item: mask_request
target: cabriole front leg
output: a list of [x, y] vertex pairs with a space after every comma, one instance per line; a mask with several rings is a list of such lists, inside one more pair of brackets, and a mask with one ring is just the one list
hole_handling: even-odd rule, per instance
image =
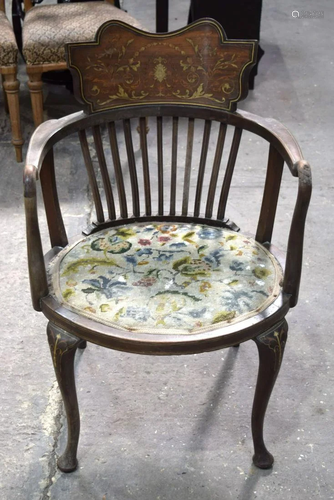
[[266, 409], [280, 368], [287, 338], [288, 326], [286, 319], [274, 328], [260, 335], [254, 339], [257, 345], [259, 354], [259, 369], [252, 414], [252, 430], [255, 454], [254, 452], [253, 461], [256, 466], [260, 468], [265, 469], [272, 467], [275, 458], [269, 453], [264, 443], [263, 434], [263, 427]]
[[80, 420], [78, 404], [75, 384], [74, 369], [74, 360], [76, 349], [79, 347], [82, 340], [70, 334], [49, 322], [47, 329], [48, 339], [55, 371], [57, 379], [64, 403], [67, 419], [68, 429], [68, 434], [67, 445], [64, 453], [59, 457], [57, 462], [59, 469], [65, 472], [70, 472], [75, 470], [78, 464], [77, 459], [77, 451], [80, 428]]

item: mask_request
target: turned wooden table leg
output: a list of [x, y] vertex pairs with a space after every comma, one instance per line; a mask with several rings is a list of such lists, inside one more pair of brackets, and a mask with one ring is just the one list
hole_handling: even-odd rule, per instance
[[35, 128], [39, 125], [44, 121], [43, 114], [43, 91], [42, 72], [38, 72], [34, 71], [34, 68], [27, 67], [28, 81], [28, 85], [30, 92], [31, 102], [34, 122]]
[[274, 328], [260, 335], [254, 339], [257, 345], [259, 353], [259, 369], [252, 414], [252, 430], [255, 453], [253, 457], [253, 461], [256, 466], [263, 469], [270, 468], [274, 462], [274, 458], [268, 451], [264, 443], [263, 434], [263, 427], [266, 409], [280, 368], [287, 338], [288, 326], [285, 320]]
[[64, 453], [59, 457], [57, 462], [59, 469], [65, 472], [70, 472], [75, 470], [78, 464], [77, 459], [77, 451], [80, 429], [80, 418], [75, 384], [74, 369], [74, 360], [76, 349], [82, 344], [82, 340], [70, 334], [49, 322], [47, 329], [48, 339], [55, 371], [62, 396], [66, 412], [68, 428], [68, 434], [67, 445]]

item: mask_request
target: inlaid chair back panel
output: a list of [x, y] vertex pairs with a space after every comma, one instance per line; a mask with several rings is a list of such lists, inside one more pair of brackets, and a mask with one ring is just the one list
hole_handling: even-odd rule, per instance
[[245, 98], [248, 92], [248, 74], [256, 62], [257, 50], [257, 40], [228, 40], [221, 26], [216, 21], [208, 19], [197, 21], [186, 27], [171, 33], [161, 34], [146, 33], [119, 21], [106, 22], [97, 31], [95, 41], [67, 44], [67, 61], [75, 81], [75, 95], [85, 106], [86, 112], [90, 113], [145, 104], [188, 104], [235, 111], [237, 102]]

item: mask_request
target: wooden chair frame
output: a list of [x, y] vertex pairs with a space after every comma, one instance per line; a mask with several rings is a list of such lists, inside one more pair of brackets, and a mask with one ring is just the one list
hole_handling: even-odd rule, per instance
[[[15, 149], [16, 157], [17, 162], [22, 162], [22, 147], [24, 142], [22, 137], [20, 121], [19, 98], [19, 91], [20, 83], [17, 78], [17, 64], [9, 66], [0, 66], [0, 72], [2, 79], [3, 92], [4, 92], [5, 109], [9, 113], [12, 132], [12, 143]], [[5, 5], [4, 0], [0, 0], [0, 10], [5, 12]]]
[[[42, 77], [43, 73], [54, 71], [62, 71], [69, 68], [65, 60], [64, 62], [41, 64], [26, 64], [26, 69], [28, 77], [28, 85], [30, 93], [33, 117], [35, 128], [44, 121], [43, 108], [44, 110], [43, 101], [43, 84]], [[24, 0], [24, 5], [26, 13], [34, 7], [32, 0]], [[104, 0], [108, 3], [119, 7], [119, 0]], [[60, 4], [58, 8], [62, 8]]]
[[[222, 109], [186, 104], [142, 104], [138, 106], [127, 105], [89, 115], [79, 112], [64, 118], [43, 123], [34, 133], [30, 143], [24, 175], [24, 193], [27, 227], [28, 257], [32, 299], [35, 310], [43, 312], [49, 321], [47, 332], [54, 366], [65, 404], [68, 426], [68, 441], [66, 450], [57, 462], [61, 471], [70, 472], [78, 466], [76, 457], [80, 424], [74, 377], [73, 362], [76, 349], [85, 347], [87, 341], [109, 348], [140, 354], [161, 355], [191, 354], [234, 346], [251, 339], [257, 344], [260, 362], [252, 415], [252, 429], [255, 453], [253, 459], [255, 466], [268, 469], [273, 463], [273, 456], [268, 452], [263, 439], [263, 427], [266, 408], [281, 365], [288, 329], [285, 317], [289, 309], [297, 304], [301, 273], [305, 221], [311, 194], [311, 171], [295, 139], [285, 127], [275, 120], [262, 118], [245, 111], [232, 112]], [[255, 240], [276, 256], [283, 266], [284, 274], [281, 293], [266, 309], [236, 323], [227, 323], [210, 331], [184, 335], [164, 333], [138, 333], [107, 326], [70, 310], [49, 294], [46, 264], [69, 244], [58, 199], [52, 146], [71, 134], [78, 132], [96, 210], [96, 219], [83, 231], [85, 235], [94, 234], [102, 229], [140, 222], [184, 222], [237, 229], [226, 217], [225, 211], [241, 137], [244, 130], [263, 138], [269, 143], [267, 172]], [[291, 224], [286, 256], [277, 251], [271, 243], [284, 162], [298, 182], [298, 192]], [[158, 213], [152, 211], [150, 177], [146, 129], [146, 119], [157, 121], [158, 188]], [[166, 117], [173, 117], [172, 152], [170, 203], [168, 213], [164, 211], [163, 177], [164, 173], [162, 126]], [[205, 125], [194, 200], [190, 203], [187, 177], [191, 164], [192, 133], [195, 120], [204, 120]], [[180, 117], [188, 118], [188, 137], [184, 186], [179, 188], [176, 181], [177, 128]], [[218, 122], [220, 130], [206, 198], [204, 213], [200, 211], [203, 176], [206, 166], [206, 156], [212, 121]], [[132, 204], [127, 203], [121, 174], [115, 122], [122, 122], [131, 181]], [[107, 124], [119, 198], [119, 208], [115, 206], [103, 151], [100, 126]], [[226, 127], [234, 127], [234, 134], [220, 194], [217, 213], [213, 213], [213, 200], [215, 196]], [[42, 247], [37, 210], [37, 181], [41, 182], [52, 249], [44, 256]], [[130, 119], [139, 124], [144, 180], [144, 200], [141, 206], [137, 177]], [[86, 128], [91, 128], [107, 201], [108, 216], [105, 217], [86, 136]], [[180, 190], [183, 208], [179, 214], [176, 209], [175, 200]]]

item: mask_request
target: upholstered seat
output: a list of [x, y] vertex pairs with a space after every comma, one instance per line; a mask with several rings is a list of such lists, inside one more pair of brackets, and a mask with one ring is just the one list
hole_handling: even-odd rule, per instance
[[253, 239], [226, 229], [194, 224], [143, 223], [104, 230], [82, 239], [71, 247], [64, 249], [52, 263], [49, 271], [53, 292], [59, 302], [76, 312], [111, 326], [138, 331], [171, 332], [184, 334], [212, 329], [212, 325], [220, 327], [227, 323], [234, 323], [254, 315], [268, 307], [279, 296], [282, 273], [279, 264], [267, 250]]
[[47, 64], [65, 62], [65, 42], [87, 41], [94, 39], [97, 30], [101, 24], [111, 19], [116, 20], [121, 20], [139, 28], [143, 29], [139, 22], [125, 12], [106, 2], [89, 2], [79, 3], [48, 5], [34, 8], [28, 11], [24, 22], [23, 31], [23, 54], [27, 63], [31, 65], [40, 64]]
[[18, 51], [16, 43], [14, 34], [10, 24], [4, 12], [0, 10], [0, 66], [11, 66], [17, 64]]

